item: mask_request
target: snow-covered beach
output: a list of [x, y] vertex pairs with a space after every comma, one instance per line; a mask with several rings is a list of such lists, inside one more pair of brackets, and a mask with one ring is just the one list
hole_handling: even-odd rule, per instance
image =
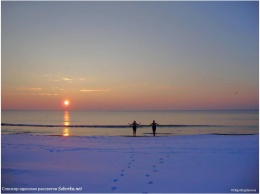
[[128, 192], [135, 193], [149, 192], [156, 193], [189, 193], [193, 192], [200, 193], [205, 192], [225, 193], [241, 191], [258, 192], [259, 184], [259, 152], [258, 147], [259, 135], [198, 135], [155, 137], [98, 136], [88, 137], [38, 136], [25, 134], [21, 135], [2, 135], [2, 192], [75, 192], [108, 193], [113, 192], [124, 193]]

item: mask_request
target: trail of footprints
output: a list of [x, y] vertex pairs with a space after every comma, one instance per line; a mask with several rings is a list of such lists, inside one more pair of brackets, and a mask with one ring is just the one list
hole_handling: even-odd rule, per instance
[[[169, 158], [170, 157], [171, 149], [160, 142], [157, 143], [162, 145], [166, 152], [166, 156], [162, 157], [161, 157], [158, 159], [156, 161], [152, 166], [152, 171], [149, 175], [149, 173], [147, 173], [144, 175], [147, 179], [147, 184], [150, 185], [154, 184], [154, 181], [152, 179], [152, 175], [153, 175], [160, 171], [159, 170], [158, 167], [162, 164], [164, 163], [165, 159]], [[124, 177], [126, 172], [131, 169], [133, 164], [135, 161], [135, 151], [133, 148], [131, 151], [131, 154], [129, 162], [128, 161], [126, 169], [123, 169], [121, 170], [118, 178], [113, 179], [115, 186], [112, 186], [111, 190], [114, 191], [118, 190], [119, 189], [116, 185], [116, 183], [120, 181], [120, 179]], [[165, 152], [164, 153], [165, 155]]]
[[[120, 172], [120, 173], [119, 177], [114, 179], [113, 182], [116, 183], [123, 177], [125, 176], [126, 171], [132, 168], [132, 165], [135, 161], [135, 150], [133, 149], [132, 148], [130, 158], [128, 164], [127, 162], [127, 166], [126, 169], [122, 169]], [[114, 186], [110, 189], [113, 191], [115, 191], [119, 189], [115, 186]]]

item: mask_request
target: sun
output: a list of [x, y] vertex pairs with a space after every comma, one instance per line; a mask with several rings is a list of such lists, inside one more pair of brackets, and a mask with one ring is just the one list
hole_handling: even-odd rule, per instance
[[64, 102], [63, 102], [65, 106], [69, 106], [70, 102], [69, 100], [64, 100]]

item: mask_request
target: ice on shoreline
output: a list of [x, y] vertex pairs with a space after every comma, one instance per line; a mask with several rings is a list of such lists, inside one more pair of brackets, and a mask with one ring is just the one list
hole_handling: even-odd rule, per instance
[[[2, 192], [9, 192], [3, 188], [45, 188], [42, 192], [47, 192], [46, 188], [77, 188], [82, 190], [69, 192], [102, 192], [108, 193], [113, 192], [123, 193], [130, 192], [136, 193], [149, 192], [171, 193], [182, 192], [188, 193], [193, 192], [201, 193], [206, 192], [228, 193], [235, 189], [255, 189], [258, 193], [259, 183], [259, 156], [258, 143], [259, 135], [195, 135], [160, 137], [142, 137], [138, 138], [128, 137], [95, 136], [91, 137], [71, 137], [49, 136], [17, 135], [2, 135]], [[68, 192], [64, 190], [55, 192]], [[25, 190], [22, 192], [30, 192]]]

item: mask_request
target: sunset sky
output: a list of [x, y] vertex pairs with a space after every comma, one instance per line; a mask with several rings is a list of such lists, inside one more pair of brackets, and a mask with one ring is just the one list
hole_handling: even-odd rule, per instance
[[63, 103], [66, 99], [70, 101], [69, 110], [140, 110], [233, 109], [258, 109], [259, 80], [258, 48], [259, 40], [258, 1], [254, 2], [2, 2], [2, 43], [1, 84], [2, 110], [61, 110], [65, 108]]

